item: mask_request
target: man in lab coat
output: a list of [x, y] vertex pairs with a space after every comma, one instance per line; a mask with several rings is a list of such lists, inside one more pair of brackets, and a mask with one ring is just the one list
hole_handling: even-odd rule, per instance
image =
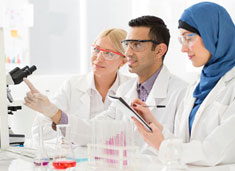
[[[126, 40], [122, 41], [123, 45], [126, 50], [125, 55], [127, 58], [129, 71], [138, 75], [138, 77], [127, 81], [119, 87], [116, 95], [124, 98], [129, 104], [136, 98], [138, 98], [146, 102], [147, 105], [156, 106], [151, 108], [151, 111], [156, 114], [156, 118], [171, 131], [173, 131], [174, 119], [180, 103], [184, 95], [187, 84], [186, 83], [170, 73], [167, 68], [163, 63], [163, 60], [166, 54], [168, 47], [170, 36], [169, 31], [163, 21], [159, 18], [152, 16], [144, 16], [131, 20], [129, 23], [130, 28]], [[72, 137], [74, 137], [74, 141], [80, 144], [86, 144], [91, 131], [90, 123], [91, 122], [68, 116], [68, 122], [72, 127]], [[121, 119], [126, 116], [125, 114], [121, 115], [121, 112], [118, 108], [115, 103], [112, 103], [108, 110], [95, 117], [98, 119], [104, 118]], [[142, 139], [137, 140], [142, 142]]]
[[[186, 83], [170, 73], [167, 68], [163, 63], [164, 58], [168, 49], [170, 36], [169, 31], [164, 22], [160, 18], [153, 16], [144, 16], [134, 19], [129, 22], [130, 29], [126, 39], [122, 41], [125, 51], [125, 55], [127, 58], [129, 71], [138, 75], [138, 78], [134, 78], [122, 84], [118, 89], [116, 96], [120, 96], [124, 98], [129, 105], [136, 97], [140, 99], [148, 105], [155, 106], [150, 109], [156, 114], [155, 116], [160, 122], [172, 131], [173, 131], [174, 119], [180, 103], [184, 95], [187, 84]], [[87, 120], [68, 115], [68, 122], [71, 126], [72, 142], [83, 145], [91, 141], [91, 120]], [[94, 119], [99, 119], [103, 118], [108, 119], [125, 119], [131, 117], [126, 114], [114, 103], [112, 103], [108, 110], [95, 117]], [[55, 123], [59, 123], [61, 118], [56, 118], [55, 115], [52, 119]], [[137, 143], [142, 145], [144, 140], [137, 138]]]

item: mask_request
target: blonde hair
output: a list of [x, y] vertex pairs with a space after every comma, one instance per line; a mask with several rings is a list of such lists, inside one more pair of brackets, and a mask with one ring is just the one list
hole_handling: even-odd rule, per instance
[[112, 28], [108, 29], [100, 33], [96, 39], [95, 43], [98, 39], [105, 37], [108, 37], [113, 44], [115, 48], [119, 53], [124, 54], [124, 49], [121, 43], [121, 41], [125, 39], [127, 34], [127, 32], [125, 30], [116, 28]]

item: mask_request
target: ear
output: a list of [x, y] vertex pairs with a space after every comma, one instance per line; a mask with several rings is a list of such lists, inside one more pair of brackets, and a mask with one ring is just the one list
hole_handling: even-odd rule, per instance
[[167, 49], [167, 45], [164, 43], [159, 43], [161, 44], [157, 45], [155, 49], [157, 59], [158, 58], [162, 58], [162, 56], [166, 53]]
[[118, 68], [118, 69], [123, 66], [123, 65], [127, 63], [127, 58], [126, 57], [122, 57], [122, 60]]

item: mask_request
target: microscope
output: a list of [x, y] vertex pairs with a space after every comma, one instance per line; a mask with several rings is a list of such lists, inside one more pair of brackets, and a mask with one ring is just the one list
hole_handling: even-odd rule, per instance
[[[10, 103], [11, 103], [14, 101], [11, 94], [11, 89], [10, 91], [9, 85], [15, 85], [20, 84], [23, 80], [23, 78], [25, 78], [30, 75], [37, 69], [35, 65], [34, 65], [30, 67], [28, 66], [26, 66], [21, 69], [18, 67], [17, 67], [12, 70], [6, 75], [7, 93], [7, 98]], [[9, 138], [10, 144], [19, 144], [23, 145], [24, 143], [25, 135], [21, 134], [14, 134], [10, 128], [9, 126]], [[16, 106], [8, 105], [8, 113], [9, 115], [13, 115], [13, 112], [17, 112], [15, 111], [20, 110], [23, 108], [20, 106]]]

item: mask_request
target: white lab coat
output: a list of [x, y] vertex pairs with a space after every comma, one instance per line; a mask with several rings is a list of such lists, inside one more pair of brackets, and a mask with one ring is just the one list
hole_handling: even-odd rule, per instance
[[[186, 82], [185, 82], [173, 75], [168, 71], [167, 67], [163, 65], [163, 66], [154, 84], [146, 101], [147, 105], [163, 105], [167, 107], [163, 108], [150, 108], [151, 111], [156, 114], [156, 118], [164, 125], [172, 131], [173, 131], [173, 125], [176, 113], [179, 105], [185, 93], [185, 90], [187, 86]], [[74, 119], [74, 116], [69, 117], [69, 122], [72, 126], [73, 141], [79, 144], [87, 144], [91, 139], [91, 125], [90, 121], [78, 119]], [[134, 78], [129, 80], [123, 84], [119, 87], [117, 92], [117, 96], [123, 97], [129, 105], [135, 98], [138, 98], [137, 92], [136, 90], [138, 78]], [[123, 113], [122, 109], [118, 108], [115, 103], [112, 103], [107, 111], [104, 112], [97, 116], [93, 119], [114, 119], [119, 120], [129, 118], [131, 117], [124, 113]], [[143, 144], [143, 139], [138, 137], [137, 138], [138, 145]]]
[[[93, 72], [88, 73], [90, 74], [83, 75], [79, 75], [71, 77], [68, 81], [66, 81], [59, 91], [56, 94], [52, 100], [52, 102], [58, 106], [62, 111], [69, 115], [71, 115], [75, 117], [76, 118], [88, 120], [91, 119], [90, 114], [90, 110], [91, 106], [90, 105], [91, 95], [90, 95], [92, 83], [94, 76]], [[43, 123], [44, 124], [43, 129], [43, 138], [46, 139], [51, 139], [55, 137], [56, 137], [56, 131], [53, 130], [51, 126], [51, 120], [48, 118], [42, 115], [38, 115], [34, 121], [34, 123], [32, 129], [33, 139], [35, 135], [37, 139], [39, 128], [38, 130], [39, 123]], [[122, 74], [118, 72], [118, 73], [117, 77], [119, 86], [126, 81], [132, 77], [127, 76]]]
[[[182, 153], [180, 156], [181, 159], [187, 163], [191, 163], [197, 165], [202, 165], [211, 166], [224, 164], [235, 163], [235, 132], [234, 134], [235, 126], [235, 67], [234, 67], [221, 78], [216, 85], [207, 96], [201, 105], [196, 114], [192, 127], [191, 138], [189, 135], [189, 115], [191, 111], [195, 101], [195, 99], [192, 95], [194, 90], [197, 83], [190, 88], [187, 92], [183, 102], [180, 110], [176, 117], [175, 127], [175, 131], [174, 133], [175, 137], [180, 138], [183, 142], [178, 142], [175, 148], [179, 150], [182, 149]], [[159, 154], [160, 158], [166, 154], [167, 150], [170, 154], [169, 148], [167, 147], [171, 140], [167, 140], [162, 143], [160, 147]], [[167, 139], [172, 138], [173, 135], [166, 129], [164, 127], [163, 131], [164, 137]]]

